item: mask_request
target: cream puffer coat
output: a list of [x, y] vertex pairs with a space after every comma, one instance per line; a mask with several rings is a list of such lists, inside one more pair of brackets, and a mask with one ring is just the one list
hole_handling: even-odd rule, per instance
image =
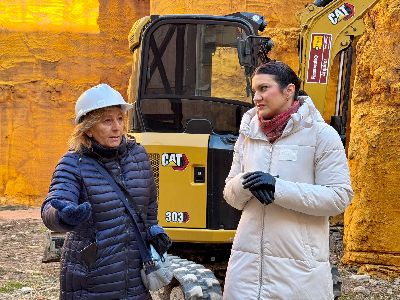
[[[251, 109], [243, 116], [238, 140], [235, 146], [233, 161], [224, 191], [224, 197], [229, 204], [242, 212], [233, 245], [225, 281], [224, 300], [280, 299], [285, 300], [316, 300], [333, 299], [333, 292], [329, 258], [329, 226], [328, 217], [342, 213], [350, 202], [353, 195], [344, 148], [336, 131], [324, 121], [309, 97], [299, 97], [301, 105], [297, 113], [292, 115], [281, 137], [271, 145], [259, 126], [255, 108]], [[246, 189], [242, 185], [242, 174], [254, 171], [268, 172], [274, 176], [278, 175], [275, 188], [275, 201], [269, 205], [263, 205]]]

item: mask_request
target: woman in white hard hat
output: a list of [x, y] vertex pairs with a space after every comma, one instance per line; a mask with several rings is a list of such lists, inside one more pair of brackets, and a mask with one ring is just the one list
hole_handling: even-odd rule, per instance
[[[47, 197], [42, 206], [42, 219], [49, 229], [59, 232], [68, 232], [62, 253], [60, 281], [60, 299], [151, 299], [150, 293], [143, 284], [140, 274], [142, 263], [137, 236], [137, 230], [125, 205], [109, 178], [113, 178], [129, 194], [126, 199], [139, 216], [137, 220], [142, 236], [146, 235], [145, 225], [140, 220], [145, 222], [146, 226], [157, 225], [157, 196], [155, 183], [147, 154], [143, 147], [132, 141], [127, 141], [125, 135], [124, 113], [133, 106], [125, 102], [121, 94], [106, 84], [99, 84], [83, 93], [77, 100], [75, 110], [75, 121], [76, 125], [70, 140], [70, 150], [62, 158], [56, 167]], [[97, 167], [96, 162], [112, 176], [108, 178]]]

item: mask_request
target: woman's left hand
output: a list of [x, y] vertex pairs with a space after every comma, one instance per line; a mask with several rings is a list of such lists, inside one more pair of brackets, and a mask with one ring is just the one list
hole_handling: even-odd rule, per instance
[[242, 184], [245, 189], [249, 189], [252, 193], [260, 202], [264, 204], [268, 204], [272, 203], [274, 199], [275, 185], [276, 181], [275, 177], [268, 173], [266, 173], [259, 171], [254, 172], [249, 172], [242, 176], [243, 180]]

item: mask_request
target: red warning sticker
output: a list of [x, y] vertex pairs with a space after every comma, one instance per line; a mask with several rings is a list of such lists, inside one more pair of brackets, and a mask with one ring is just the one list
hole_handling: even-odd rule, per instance
[[331, 53], [332, 34], [317, 34], [313, 33], [311, 39], [310, 51], [309, 56], [308, 66], [307, 83], [319, 83], [326, 84], [328, 79], [328, 73], [329, 61]]

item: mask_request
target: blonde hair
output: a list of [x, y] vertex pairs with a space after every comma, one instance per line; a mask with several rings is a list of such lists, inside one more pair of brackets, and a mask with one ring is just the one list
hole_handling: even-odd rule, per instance
[[[103, 116], [110, 108], [115, 107], [121, 108], [119, 106], [113, 106], [97, 109], [89, 113], [84, 117], [82, 121], [75, 126], [73, 131], [68, 141], [69, 149], [77, 152], [81, 152], [85, 148], [91, 149], [92, 145], [92, 141], [86, 133], [90, 129], [94, 126], [94, 125], [100, 121]], [[126, 138], [126, 119], [124, 115], [124, 129], [123, 134]], [[121, 111], [122, 113], [122, 108]]]

